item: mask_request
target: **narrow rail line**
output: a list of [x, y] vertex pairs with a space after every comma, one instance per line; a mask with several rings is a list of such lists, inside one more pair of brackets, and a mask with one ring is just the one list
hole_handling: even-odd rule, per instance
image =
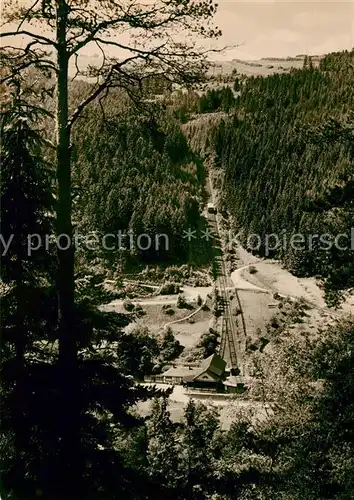
[[[238, 360], [236, 338], [236, 327], [232, 313], [229, 294], [227, 289], [227, 285], [226, 272], [225, 265], [222, 258], [222, 265], [221, 274], [219, 278], [219, 292], [224, 304], [224, 314], [223, 318], [224, 322], [224, 330], [223, 332], [225, 340], [224, 343], [227, 344], [229, 357], [229, 362], [230, 368], [236, 369], [238, 366]], [[226, 344], [225, 349], [226, 351]]]
[[225, 323], [225, 319], [222, 315], [221, 322], [222, 322], [221, 327], [221, 334], [220, 347], [219, 351], [220, 355], [223, 359], [225, 359], [226, 349], [226, 342]]
[[[239, 361], [240, 355], [238, 345], [237, 332], [238, 326], [232, 313], [231, 302], [229, 294], [229, 289], [227, 277], [227, 272], [224, 260], [222, 254], [216, 258], [217, 270], [217, 282], [218, 290], [222, 304], [222, 326], [221, 331], [220, 354], [223, 358], [228, 360], [230, 368], [235, 369], [239, 368]], [[215, 236], [219, 238], [216, 216], [210, 217], [209, 222]]]
[[[221, 245], [215, 244], [215, 249], [219, 249], [220, 255], [214, 259], [217, 265], [216, 273], [217, 275], [216, 280], [220, 297], [223, 303], [223, 308], [221, 334], [220, 347], [219, 351], [221, 356], [228, 361], [230, 368], [241, 371], [242, 354], [240, 347], [241, 343], [239, 338], [240, 330], [237, 319], [233, 315], [229, 291], [228, 275], [222, 251]], [[216, 244], [220, 239], [220, 234], [217, 217], [214, 213], [207, 218]], [[207, 183], [209, 194], [214, 203], [213, 189], [209, 178]], [[242, 311], [241, 304], [236, 290], [236, 296], [240, 310]], [[245, 333], [245, 322], [242, 314], [243, 329]]]
[[246, 337], [247, 333], [246, 329], [246, 325], [244, 317], [244, 315], [240, 299], [239, 294], [237, 289], [235, 287], [235, 297], [236, 297], [240, 313], [241, 320], [243, 329], [244, 336]]

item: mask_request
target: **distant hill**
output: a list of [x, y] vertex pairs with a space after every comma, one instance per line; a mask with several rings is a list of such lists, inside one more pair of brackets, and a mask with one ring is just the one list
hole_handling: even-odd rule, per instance
[[[275, 73], [287, 73], [293, 68], [297, 69], [302, 68], [305, 55], [298, 55], [294, 57], [281, 58], [269, 57], [258, 60], [248, 60], [234, 59], [230, 61], [218, 61], [214, 62], [212, 67], [209, 72], [212, 74], [230, 74], [234, 69], [240, 74], [248, 76], [268, 76]], [[314, 66], [318, 66], [319, 62], [324, 56], [311, 56], [312, 60]]]
[[[269, 57], [258, 60], [243, 60], [235, 58], [229, 61], [217, 61], [213, 62], [209, 73], [214, 75], [221, 74], [226, 75], [231, 74], [234, 69], [240, 74], [248, 76], [267, 76], [276, 73], [284, 73], [288, 72], [293, 68], [302, 68], [305, 55], [296, 55], [298, 56], [283, 58]], [[79, 65], [80, 69], [86, 69], [89, 65], [94, 66], [100, 66], [102, 62], [102, 57], [98, 54], [91, 55], [82, 55], [79, 59]], [[318, 66], [319, 62], [324, 56], [311, 56], [314, 66]], [[70, 69], [70, 74], [75, 74], [75, 66], [73, 62]]]

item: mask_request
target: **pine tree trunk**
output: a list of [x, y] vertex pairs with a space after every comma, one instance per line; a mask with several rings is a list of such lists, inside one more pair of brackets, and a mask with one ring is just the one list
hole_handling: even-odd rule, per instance
[[70, 135], [68, 124], [68, 56], [66, 48], [65, 20], [58, 19], [58, 46], [57, 65], [58, 69], [57, 82], [57, 171], [58, 190], [56, 231], [58, 239], [58, 259], [59, 263], [58, 282], [60, 339], [60, 358], [64, 357], [66, 362], [76, 360], [77, 356], [76, 342], [70, 332], [73, 326], [74, 294], [74, 248], [72, 244], [72, 234], [71, 211], [72, 207], [71, 194]]
[[[16, 225], [15, 235], [16, 255], [15, 288], [14, 292], [16, 303], [16, 342], [15, 346], [16, 352], [16, 382], [15, 391], [19, 402], [24, 399], [25, 376], [25, 346], [26, 342], [25, 321], [25, 317], [24, 312], [26, 308], [24, 299], [25, 295], [25, 291], [23, 273], [23, 263], [26, 259], [23, 246], [24, 240], [25, 230], [22, 222], [24, 217], [16, 217], [18, 215], [16, 203], [14, 207]], [[26, 449], [27, 428], [24, 416], [23, 406], [17, 404], [15, 407], [14, 421], [16, 424], [16, 429], [14, 442], [16, 457], [16, 470], [17, 476], [22, 481], [25, 477], [25, 469], [24, 462], [22, 458], [24, 449]], [[22, 151], [21, 137], [22, 133], [20, 125], [17, 131], [17, 150]], [[18, 161], [16, 166], [18, 170], [16, 173], [17, 181], [20, 185], [21, 179], [22, 161]]]
[[74, 493], [75, 487], [79, 482], [80, 429], [79, 420], [80, 413], [78, 383], [78, 355], [75, 331], [74, 298], [74, 248], [72, 244], [72, 232], [71, 212], [72, 208], [71, 193], [70, 132], [68, 125], [68, 57], [66, 36], [67, 6], [65, 0], [59, 0], [57, 7], [57, 106], [56, 114], [57, 122], [57, 176], [58, 188], [56, 230], [57, 235], [58, 275], [57, 287], [58, 291], [59, 321], [59, 381], [62, 410], [58, 432], [60, 440], [60, 469], [62, 466], [62, 483]]

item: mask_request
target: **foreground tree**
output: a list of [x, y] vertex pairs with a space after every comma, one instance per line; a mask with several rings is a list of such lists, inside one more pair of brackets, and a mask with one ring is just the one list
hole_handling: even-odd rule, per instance
[[24, 457], [31, 456], [33, 462], [53, 452], [50, 440], [44, 444], [43, 437], [46, 427], [37, 412], [44, 414], [41, 402], [45, 400], [46, 408], [52, 407], [53, 396], [48, 389], [47, 380], [53, 376], [50, 349], [46, 354], [42, 347], [44, 339], [48, 343], [54, 339], [57, 320], [57, 310], [54, 290], [52, 285], [55, 263], [52, 253], [44, 248], [34, 251], [29, 250], [32, 235], [42, 239], [51, 232], [53, 201], [49, 187], [51, 178], [48, 166], [42, 155], [42, 141], [38, 132], [39, 113], [28, 105], [18, 83], [11, 90], [9, 105], [2, 118], [1, 129], [2, 144], [1, 151], [1, 287], [0, 291], [2, 315], [1, 328], [1, 394], [2, 416], [1, 420], [2, 456], [2, 469], [5, 486], [10, 490], [16, 482], [17, 490], [24, 493], [27, 476], [27, 486], [33, 479], [31, 467]]
[[216, 484], [214, 473], [214, 458], [215, 446], [214, 439], [219, 429], [219, 422], [217, 416], [200, 404], [196, 404], [193, 400], [189, 400], [184, 412], [183, 453], [182, 461], [184, 465], [185, 483], [184, 494], [185, 498], [205, 498], [207, 492], [212, 493], [216, 490]]
[[152, 484], [161, 488], [164, 493], [172, 498], [178, 498], [178, 493], [181, 488], [183, 473], [181, 469], [180, 456], [181, 446], [178, 437], [176, 424], [171, 421], [171, 416], [168, 410], [168, 401], [165, 397], [160, 400], [155, 398], [152, 404], [150, 420], [148, 426], [148, 431], [147, 435], [148, 441], [148, 448], [147, 452], [148, 464], [147, 471], [152, 480]]
[[353, 476], [353, 426], [354, 410], [353, 377], [354, 373], [353, 364], [354, 323], [352, 317], [347, 317], [320, 331], [320, 335], [314, 339], [285, 330], [274, 345], [274, 354], [263, 355], [266, 379], [261, 383], [263, 396], [267, 401], [271, 401], [271, 411], [263, 422], [259, 422], [246, 436], [254, 451], [252, 460], [253, 472], [252, 482], [258, 483], [256, 491], [265, 493], [265, 498], [303, 498], [307, 500], [322, 499], [346, 500], [352, 497], [354, 489]]
[[[93, 307], [93, 297], [81, 289], [76, 295], [75, 321], [76, 325], [78, 357], [77, 378], [71, 380], [75, 390], [77, 437], [70, 450], [62, 445], [61, 438], [64, 434], [63, 409], [67, 404], [67, 385], [62, 383], [63, 369], [59, 361], [58, 340], [57, 302], [53, 277], [56, 273], [55, 256], [51, 246], [31, 250], [31, 238], [45, 240], [52, 230], [53, 197], [51, 187], [51, 173], [43, 153], [43, 142], [38, 131], [41, 125], [39, 110], [29, 103], [35, 95], [20, 90], [15, 85], [2, 121], [1, 233], [1, 286], [0, 290], [2, 311], [1, 334], [1, 423], [0, 430], [2, 491], [3, 497], [30, 500], [39, 494], [44, 498], [59, 500], [73, 498], [127, 498], [141, 495], [135, 484], [138, 472], [122, 464], [116, 444], [123, 428], [127, 434], [131, 426], [136, 426], [141, 422], [130, 415], [129, 409], [136, 401], [151, 396], [151, 391], [136, 387], [125, 374], [131, 375], [133, 369], [122, 374], [120, 368], [123, 363], [133, 366], [126, 353], [121, 347], [118, 353], [109, 348], [110, 342], [124, 346], [120, 330], [129, 323], [124, 316], [111, 313], [102, 313]], [[144, 483], [139, 481], [139, 489]]]
[[[220, 33], [209, 25], [215, 9], [211, 1], [161, 0], [146, 4], [127, 1], [61, 0], [38, 0], [24, 5], [5, 2], [3, 20], [9, 23], [9, 30], [0, 35], [10, 42], [1, 49], [7, 67], [2, 78], [2, 83], [10, 82], [31, 67], [50, 72], [54, 75], [56, 94], [56, 108], [54, 113], [56, 132], [53, 144], [56, 154], [55, 164], [57, 181], [56, 206], [56, 235], [64, 235], [69, 244], [58, 249], [58, 263], [57, 284], [58, 296], [59, 362], [61, 385], [67, 398], [61, 406], [58, 433], [62, 460], [66, 461], [67, 475], [63, 481], [71, 482], [82, 476], [83, 466], [80, 454], [80, 408], [78, 395], [80, 391], [79, 360], [79, 327], [74, 298], [74, 247], [72, 241], [71, 139], [73, 126], [91, 102], [104, 96], [113, 87], [123, 87], [134, 99], [144, 79], [163, 75], [166, 80], [189, 84], [201, 79], [206, 69], [206, 52], [201, 51], [194, 42], [180, 42], [180, 36], [187, 40], [192, 40], [192, 36], [215, 37]], [[75, 76], [88, 76], [94, 81], [89, 92], [73, 111], [69, 105], [69, 66], [71, 62], [76, 69]], [[102, 64], [98, 67], [89, 67], [85, 70], [78, 69], [81, 50], [89, 46], [95, 46], [102, 55]], [[114, 51], [119, 52], [119, 59], [110, 57]], [[19, 40], [26, 41], [20, 49]]]
[[[25, 38], [29, 41], [23, 50], [8, 46], [2, 47], [9, 70], [1, 81], [6, 82], [30, 66], [53, 71], [56, 84], [56, 135], [55, 139], [58, 194], [56, 231], [72, 240], [71, 204], [71, 134], [73, 126], [86, 107], [90, 103], [113, 87], [123, 87], [132, 96], [136, 96], [136, 92], [144, 79], [159, 76], [172, 81], [189, 84], [199, 80], [204, 74], [206, 67], [206, 53], [201, 52], [194, 43], [176, 41], [176, 30], [206, 37], [215, 37], [220, 33], [207, 25], [216, 9], [210, 1], [195, 2], [176, 0], [160, 0], [148, 6], [138, 3], [109, 1], [101, 2], [77, 0], [70, 2], [63, 0], [56, 2], [38, 0], [28, 7], [10, 7], [10, 1], [4, 13], [5, 21], [18, 23], [17, 29], [1, 33], [7, 39]], [[73, 364], [76, 357], [74, 337], [71, 333], [72, 324], [74, 285], [73, 273], [74, 259], [74, 249], [71, 244], [68, 249], [58, 251], [59, 268], [58, 282], [61, 340], [61, 350], [67, 366], [70, 358]], [[71, 114], [69, 108], [69, 64], [73, 59], [77, 70], [75, 75], [97, 78], [89, 92]], [[80, 50], [93, 44], [102, 52], [102, 66], [80, 70], [78, 64]], [[118, 59], [110, 58], [108, 51], [113, 48], [128, 56]], [[129, 42], [122, 42], [119, 37], [124, 32], [129, 32]], [[49, 51], [44, 52], [43, 47]]]

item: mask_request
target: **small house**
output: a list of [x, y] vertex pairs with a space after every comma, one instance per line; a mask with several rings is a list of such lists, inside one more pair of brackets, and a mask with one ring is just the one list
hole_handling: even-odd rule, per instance
[[203, 361], [201, 366], [195, 374], [188, 375], [184, 378], [184, 382], [188, 387], [204, 389], [215, 390], [222, 390], [222, 386], [225, 375], [226, 362], [217, 354], [215, 353]]
[[185, 377], [190, 375], [195, 374], [195, 369], [189, 366], [173, 366], [166, 371], [154, 377], [154, 381], [157, 382], [169, 384], [173, 385], [174, 384], [182, 384]]

